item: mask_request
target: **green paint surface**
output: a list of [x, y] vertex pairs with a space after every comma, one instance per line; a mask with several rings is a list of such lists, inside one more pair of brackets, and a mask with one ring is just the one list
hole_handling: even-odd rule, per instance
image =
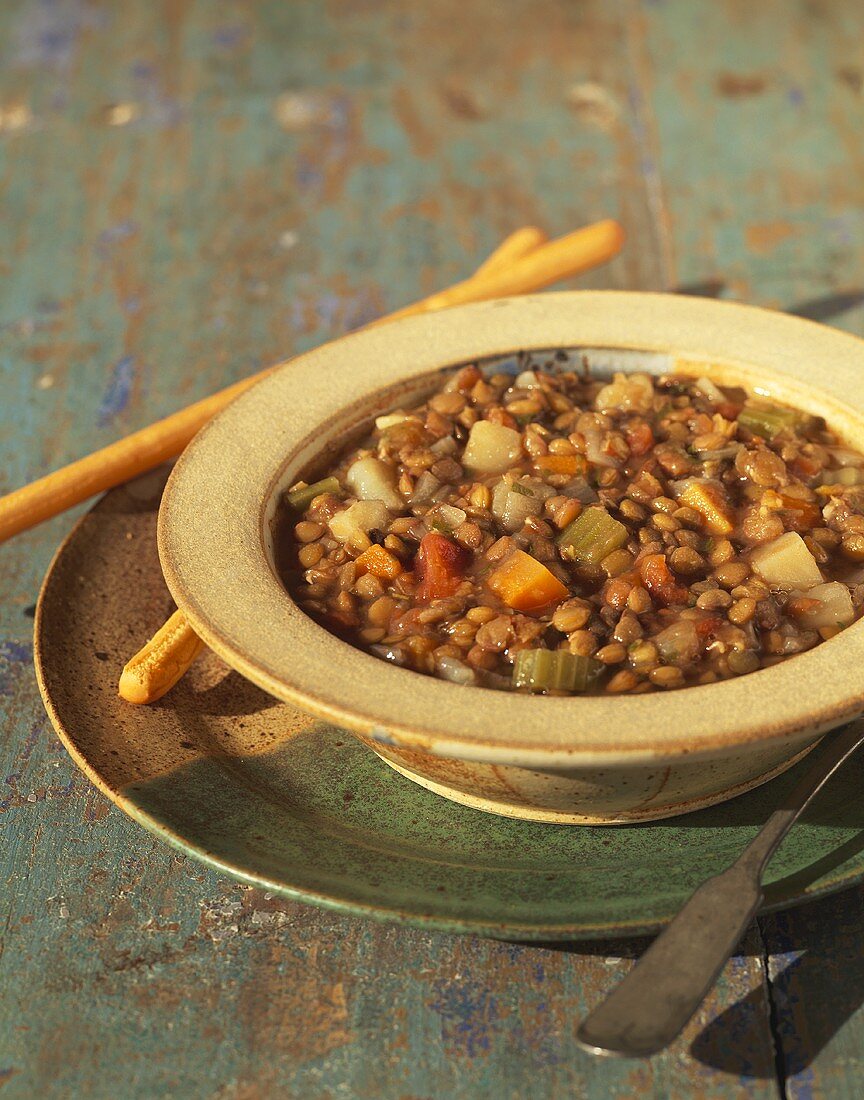
[[[625, 254], [578, 285], [651, 289], [697, 286], [735, 298], [802, 311], [862, 334], [862, 8], [851, 1], [690, 4], [685, 0], [428, 4], [390, 0], [125, 5], [107, 0], [26, 1], [0, 9], [0, 416], [0, 492], [11, 488], [252, 371], [463, 276], [512, 227], [534, 221], [555, 234], [602, 215], [620, 216], [630, 236]], [[44, 716], [30, 665], [30, 617], [41, 577], [73, 517], [63, 516], [3, 547], [0, 610], [0, 1082], [4, 1097], [372, 1097], [777, 1097], [789, 1097], [858, 1098], [864, 1082], [860, 888], [758, 922], [680, 1043], [648, 1064], [595, 1062], [574, 1047], [573, 1022], [624, 972], [644, 940], [548, 948], [369, 922], [283, 899], [231, 881], [168, 848], [112, 807], [73, 766]], [[855, 820], [814, 817], [807, 826], [812, 844], [829, 853]]]

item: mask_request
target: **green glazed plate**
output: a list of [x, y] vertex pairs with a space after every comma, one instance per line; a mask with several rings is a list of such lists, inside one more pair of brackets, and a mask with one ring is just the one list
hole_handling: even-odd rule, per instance
[[[123, 663], [174, 609], [161, 577], [155, 543], [156, 514], [166, 472], [160, 471], [110, 493], [80, 522], [56, 556], [45, 581], [36, 616], [36, 669], [48, 713], [74, 759], [96, 785], [129, 815], [171, 844], [222, 871], [281, 895], [368, 916], [516, 939], [554, 940], [610, 937], [651, 931], [669, 920], [701, 881], [728, 866], [793, 784], [805, 762], [761, 788], [709, 810], [645, 825], [596, 828], [539, 824], [495, 817], [444, 800], [395, 773], [350, 735], [276, 701], [206, 653], [173, 692], [152, 707], [132, 707], [118, 699], [116, 685]], [[864, 758], [861, 753], [830, 784], [782, 846], [769, 868], [765, 908], [781, 908], [854, 884], [864, 876]]]

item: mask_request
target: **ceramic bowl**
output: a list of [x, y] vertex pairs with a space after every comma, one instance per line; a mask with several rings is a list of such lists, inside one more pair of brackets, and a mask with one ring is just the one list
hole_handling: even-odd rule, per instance
[[381, 412], [422, 398], [436, 386], [438, 371], [465, 363], [498, 359], [520, 350], [581, 349], [594, 367], [695, 372], [751, 388], [823, 416], [847, 442], [864, 450], [864, 341], [810, 322], [737, 304], [663, 295], [619, 292], [578, 292], [499, 300], [363, 331], [294, 359], [263, 380], [205, 428], [183, 454], [168, 483], [159, 517], [159, 555], [172, 596], [206, 643], [241, 673], [278, 698], [291, 701], [351, 731], [403, 775], [448, 798], [498, 814], [558, 823], [610, 824], [671, 816], [727, 799], [778, 774], [813, 746], [822, 732], [864, 711], [864, 622], [857, 622], [835, 638], [773, 667], [721, 683], [629, 697], [536, 697], [452, 684], [389, 665], [330, 634], [298, 609], [276, 575], [273, 532], [280, 494], [302, 476], [316, 475]]

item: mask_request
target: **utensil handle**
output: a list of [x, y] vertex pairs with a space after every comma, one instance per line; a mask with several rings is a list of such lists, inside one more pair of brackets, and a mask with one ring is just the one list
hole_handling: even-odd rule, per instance
[[611, 994], [578, 1026], [577, 1040], [594, 1053], [644, 1058], [661, 1050], [676, 1038], [713, 984], [762, 902], [762, 890], [750, 871], [735, 864], [725, 872], [704, 882]]
[[761, 880], [764, 868], [795, 821], [816, 794], [844, 761], [864, 743], [864, 721], [857, 721], [824, 739], [802, 777], [729, 869], [703, 883], [617, 987], [578, 1027], [576, 1039], [593, 1053], [643, 1057], [659, 1052], [676, 1038], [707, 994], [762, 902]]

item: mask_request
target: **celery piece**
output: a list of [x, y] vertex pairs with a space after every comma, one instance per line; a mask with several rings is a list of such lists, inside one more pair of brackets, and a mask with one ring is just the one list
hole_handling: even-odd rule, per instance
[[738, 423], [753, 433], [769, 439], [773, 438], [786, 428], [793, 429], [797, 428], [802, 420], [802, 414], [795, 410], [769, 404], [751, 404], [747, 403], [738, 415]]
[[518, 652], [515, 657], [513, 671], [513, 686], [527, 688], [534, 693], [549, 690], [571, 692], [583, 692], [591, 689], [597, 682], [605, 667], [602, 663], [585, 656], [575, 655], [563, 650], [528, 649]]
[[586, 564], [597, 565], [610, 553], [618, 549], [627, 541], [628, 533], [625, 526], [613, 518], [601, 507], [591, 507], [582, 512], [580, 516], [566, 527], [558, 537], [557, 542], [562, 558], [566, 560]]
[[338, 494], [342, 490], [337, 477], [329, 477], [307, 486], [293, 490], [286, 495], [286, 501], [289, 507], [296, 511], [305, 511], [315, 497], [324, 493]]

